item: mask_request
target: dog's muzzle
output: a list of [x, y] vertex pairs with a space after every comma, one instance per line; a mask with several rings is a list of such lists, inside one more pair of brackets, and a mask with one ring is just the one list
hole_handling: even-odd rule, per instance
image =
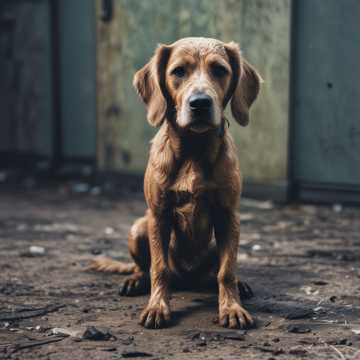
[[199, 91], [198, 93], [193, 94], [189, 97], [188, 101], [188, 105], [190, 110], [190, 116], [191, 120], [189, 126], [190, 124], [190, 129], [196, 132], [202, 132], [207, 130], [213, 126], [213, 102], [212, 98], [208, 95]]

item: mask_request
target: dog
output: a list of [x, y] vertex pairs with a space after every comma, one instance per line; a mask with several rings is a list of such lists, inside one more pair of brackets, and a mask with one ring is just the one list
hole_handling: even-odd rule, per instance
[[129, 232], [128, 247], [134, 263], [126, 264], [106, 258], [94, 259], [93, 268], [97, 270], [132, 274], [124, 283], [120, 294], [130, 296], [145, 293], [150, 290], [150, 298], [140, 317], [140, 323], [147, 328], [163, 328], [171, 321], [170, 303], [170, 287], [175, 283], [203, 285], [214, 280], [218, 287], [220, 325], [230, 328], [246, 328], [253, 325], [254, 320], [241, 304], [237, 279], [235, 274], [239, 240], [240, 223], [238, 211], [242, 180], [235, 148], [224, 113], [226, 105], [230, 102], [233, 119], [244, 127], [249, 123], [249, 110], [258, 95], [262, 80], [256, 69], [243, 58], [238, 45], [234, 42], [224, 43], [214, 38], [183, 38], [170, 45], [159, 45], [150, 61], [134, 75], [133, 85], [147, 108], [147, 120], [151, 125], [160, 128], [151, 142], [150, 153], [144, 179], [144, 193], [148, 208], [144, 216], [135, 221]]

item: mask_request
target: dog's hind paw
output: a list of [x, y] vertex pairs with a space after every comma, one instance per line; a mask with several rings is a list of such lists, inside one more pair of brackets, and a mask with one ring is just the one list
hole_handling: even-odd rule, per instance
[[142, 273], [134, 273], [133, 275], [126, 278], [122, 286], [119, 291], [120, 296], [137, 296], [147, 294], [150, 290], [150, 279], [148, 274]]
[[241, 300], [249, 299], [255, 296], [250, 286], [245, 282], [238, 281], [238, 289], [239, 295]]

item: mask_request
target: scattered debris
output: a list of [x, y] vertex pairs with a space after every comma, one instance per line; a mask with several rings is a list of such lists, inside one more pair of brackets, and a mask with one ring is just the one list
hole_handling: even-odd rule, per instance
[[287, 327], [287, 331], [290, 333], [299, 334], [303, 334], [311, 332], [311, 329], [305, 325], [290, 325]]
[[253, 213], [241, 213], [240, 216], [240, 220], [242, 223], [246, 223], [251, 221], [254, 220], [255, 216]]
[[208, 341], [218, 341], [227, 339], [230, 340], [242, 341], [245, 340], [246, 331], [244, 330], [219, 330], [215, 331], [201, 330], [202, 331], [195, 330], [185, 331], [185, 335], [195, 342], [195, 340]]
[[125, 345], [129, 345], [133, 343], [134, 341], [134, 337], [132, 336], [128, 336], [124, 338], [121, 338], [119, 339], [122, 344]]
[[6, 321], [23, 320], [29, 318], [41, 316], [43, 316], [49, 313], [54, 312], [66, 306], [67, 305], [50, 305], [43, 308], [31, 309], [26, 308], [17, 311], [9, 312], [0, 312], [0, 321]]
[[312, 309], [306, 308], [297, 308], [288, 313], [285, 318], [289, 320], [294, 320], [301, 319], [310, 318], [314, 315], [314, 311]]
[[83, 341], [84, 340], [101, 341], [105, 341], [109, 340], [114, 337], [110, 332], [108, 329], [99, 329], [93, 326], [89, 326], [85, 331], [82, 336]]
[[[10, 345], [6, 344], [3, 348], [4, 352], [9, 355], [21, 350], [22, 350], [39, 346], [41, 346], [56, 342], [62, 341], [65, 337], [53, 337], [48, 339], [40, 340], [36, 340], [23, 342], [19, 342], [14, 344], [10, 344]], [[0, 345], [0, 350], [2, 346], [3, 345]]]
[[21, 256], [26, 257], [39, 257], [44, 256], [46, 255], [46, 251], [44, 247], [40, 246], [30, 246], [28, 250], [22, 253], [21, 252]]
[[102, 249], [98, 248], [92, 248], [90, 251], [92, 255], [101, 255], [102, 253]]
[[308, 286], [304, 286], [300, 288], [305, 292], [306, 295], [317, 295], [319, 294], [319, 290], [315, 289], [311, 288], [313, 287]]
[[121, 355], [124, 358], [129, 358], [146, 357], [152, 357], [153, 355], [151, 353], [139, 351], [134, 350], [132, 351], [126, 351], [126, 350], [122, 352]]
[[103, 351], [109, 352], [113, 352], [117, 350], [117, 348], [115, 347], [108, 347], [100, 349]]
[[256, 244], [252, 246], [252, 251], [256, 251], [254, 252], [261, 250], [262, 248], [262, 246], [258, 244]]
[[106, 227], [104, 230], [104, 232], [106, 235], [110, 235], [114, 234], [115, 231], [114, 228], [110, 227]]
[[349, 339], [345, 338], [339, 338], [341, 339], [336, 339], [328, 341], [327, 340], [327, 344], [332, 345], [342, 345], [351, 346], [352, 344], [352, 343]]
[[298, 347], [294, 347], [289, 350], [289, 354], [292, 355], [303, 357], [307, 356], [308, 352], [308, 351], [302, 348]]
[[51, 331], [52, 334], [55, 335], [67, 336], [74, 337], [81, 337], [81, 335], [82, 331], [78, 329], [62, 328], [53, 328]]
[[6, 282], [4, 283], [0, 283], [0, 294], [4, 295], [21, 296], [30, 295], [34, 289], [33, 286], [28, 285], [26, 284], [11, 282]]
[[326, 281], [320, 280], [316, 280], [312, 282], [313, 284], [319, 286], [323, 286], [328, 285], [328, 282]]
[[358, 329], [351, 329], [352, 332], [356, 335], [360, 335], [360, 328], [356, 328]]
[[336, 213], [340, 213], [343, 209], [342, 205], [338, 203], [334, 203], [336, 204], [333, 204], [333, 211]]
[[315, 313], [319, 315], [320, 314], [322, 314], [326, 312], [326, 309], [325, 308], [321, 306], [318, 306], [313, 309]]

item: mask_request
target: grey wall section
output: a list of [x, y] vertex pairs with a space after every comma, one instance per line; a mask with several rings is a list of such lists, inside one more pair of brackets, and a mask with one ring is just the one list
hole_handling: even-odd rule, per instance
[[61, 85], [61, 101], [63, 152], [64, 157], [80, 158], [87, 157], [95, 157], [96, 149], [96, 70], [95, 15], [95, 6], [93, 2], [88, 0], [61, 0], [59, 7], [60, 63]]
[[324, 1], [316, 0], [302, 0], [296, 2], [295, 15], [295, 23], [294, 90], [294, 172], [295, 180], [301, 183], [316, 183], [346, 185], [360, 185], [360, 88], [359, 84], [360, 72], [359, 62], [360, 56], [360, 0], [330, 0]]
[[0, 151], [32, 154], [48, 157], [52, 154], [52, 91], [51, 68], [51, 48], [50, 27], [49, 4], [47, 0], [29, 1], [20, 1], [16, 2], [9, 0], [0, 2]]
[[[240, 128], [235, 122], [231, 122], [231, 129], [239, 149], [239, 155], [245, 177], [256, 182], [275, 183], [287, 180], [289, 57], [290, 11], [290, 0], [146, 0], [114, 0], [114, 18], [111, 23], [104, 24], [98, 21], [97, 31], [98, 81], [98, 162], [102, 168], [119, 169], [131, 172], [142, 172], [146, 163], [150, 139], [155, 131], [146, 123], [144, 106], [137, 97], [131, 84], [133, 73], [147, 62], [159, 42], [170, 43], [184, 36], [204, 36], [239, 42], [246, 58], [257, 67], [265, 81], [260, 97], [253, 110], [251, 124], [246, 128]], [[102, 1], [96, 0], [98, 12]]]

